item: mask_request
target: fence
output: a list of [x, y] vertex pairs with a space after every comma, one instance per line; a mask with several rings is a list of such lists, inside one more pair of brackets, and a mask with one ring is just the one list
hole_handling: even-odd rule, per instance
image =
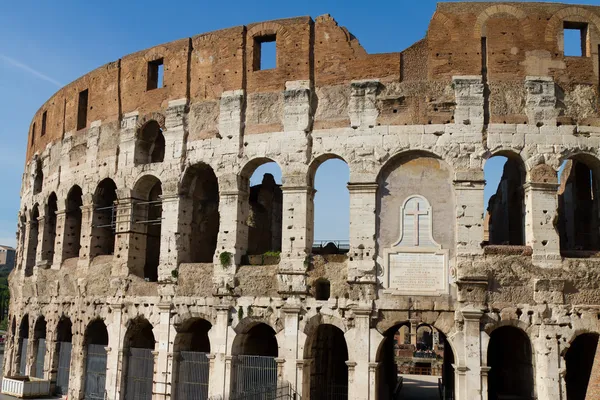
[[104, 345], [89, 344], [87, 347], [85, 386], [85, 400], [103, 400], [105, 397], [106, 370], [107, 364], [107, 355]]
[[277, 398], [277, 366], [274, 357], [254, 356], [249, 356], [241, 355], [235, 357], [233, 361], [233, 369], [232, 392], [230, 399], [234, 400], [239, 399], [265, 400]]
[[68, 391], [69, 376], [70, 368], [71, 355], [72, 345], [70, 342], [58, 342], [59, 350], [58, 365], [56, 387], [57, 394], [66, 395]]
[[22, 340], [21, 338], [20, 351], [19, 370], [19, 374], [24, 376], [26, 373], [27, 355], [28, 343], [28, 339], [24, 338]]
[[182, 351], [180, 355], [178, 371], [177, 392], [177, 400], [208, 400], [209, 369], [209, 361], [207, 357], [207, 353]]
[[254, 391], [242, 393], [235, 396], [230, 396], [230, 400], [300, 400], [302, 399], [289, 383], [284, 382], [269, 388], [258, 389]]
[[150, 400], [152, 397], [154, 358], [151, 349], [135, 348], [130, 348], [127, 363], [127, 370], [125, 400]]
[[37, 339], [38, 344], [37, 349], [35, 365], [35, 377], [38, 378], [43, 379], [44, 369], [44, 363], [46, 351], [46, 343], [45, 339]]
[[[311, 387], [310, 396], [311, 400], [348, 400], [348, 384], [332, 384], [326, 383], [320, 384], [318, 381], [315, 385], [311, 383]], [[313, 378], [311, 376], [311, 381]]]

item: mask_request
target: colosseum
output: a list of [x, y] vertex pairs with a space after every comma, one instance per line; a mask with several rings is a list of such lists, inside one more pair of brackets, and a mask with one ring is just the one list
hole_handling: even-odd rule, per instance
[[[600, 399], [600, 208], [600, 7], [544, 3], [468, 3], [439, 3], [424, 38], [400, 53], [368, 54], [350, 32], [329, 15], [276, 20], [221, 30], [153, 47], [108, 63], [62, 88], [37, 111], [30, 127], [19, 214], [17, 266], [10, 276], [11, 304], [4, 364], [3, 392], [14, 393], [9, 384], [46, 383], [50, 391], [75, 399], [240, 399], [391, 400], [403, 395], [411, 375], [428, 376], [443, 400], [560, 399]], [[314, 245], [314, 180], [319, 166], [330, 159], [342, 160], [349, 168], [349, 245]], [[484, 202], [485, 163], [494, 157], [505, 159], [500, 182], [489, 202]], [[281, 183], [268, 174], [251, 186], [250, 176], [265, 163], [276, 163], [282, 173]], [[274, 44], [276, 51], [274, 68], [263, 65], [261, 49]], [[574, 35], [579, 43], [574, 55], [565, 49], [565, 35]]]

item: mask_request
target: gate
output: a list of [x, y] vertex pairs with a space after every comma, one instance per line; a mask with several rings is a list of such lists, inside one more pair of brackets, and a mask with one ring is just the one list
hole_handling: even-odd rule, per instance
[[63, 395], [67, 394], [68, 390], [70, 367], [72, 344], [69, 342], [59, 342], [58, 345], [59, 345], [58, 368], [57, 375], [56, 390], [57, 394]]
[[208, 397], [209, 361], [207, 357], [207, 353], [183, 351], [180, 354], [178, 373], [177, 392], [177, 400], [206, 400]]
[[241, 355], [235, 357], [233, 369], [232, 399], [272, 399], [276, 398], [277, 393], [277, 366], [274, 357], [254, 356], [249, 356]]
[[85, 385], [85, 400], [103, 400], [105, 397], [105, 384], [106, 378], [107, 356], [104, 345], [91, 344], [87, 346]]
[[46, 343], [45, 339], [38, 339], [38, 344], [36, 357], [35, 368], [35, 377], [38, 378], [43, 379], [44, 369], [44, 365], [46, 350]]
[[[311, 382], [310, 398], [313, 400], [348, 400], [348, 384], [335, 384], [324, 382], [315, 384], [315, 385]], [[310, 379], [313, 379], [312, 375]]]
[[26, 372], [27, 356], [28, 343], [28, 339], [24, 338], [22, 340], [21, 338], [20, 349], [19, 374], [23, 376], [24, 376]]
[[130, 348], [127, 363], [127, 368], [125, 400], [148, 400], [152, 398], [153, 384], [154, 357], [151, 349], [134, 348]]

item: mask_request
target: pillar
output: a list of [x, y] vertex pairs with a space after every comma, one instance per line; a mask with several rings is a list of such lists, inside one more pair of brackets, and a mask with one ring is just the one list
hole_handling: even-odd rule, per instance
[[91, 247], [92, 243], [93, 221], [94, 209], [93, 196], [90, 194], [85, 194], [82, 196], [83, 204], [81, 207], [82, 216], [81, 220], [80, 243], [80, 247], [78, 265], [84, 267], [89, 266], [93, 257], [93, 253]]
[[56, 211], [56, 226], [55, 249], [54, 256], [51, 268], [59, 270], [64, 259], [65, 236], [66, 218], [66, 211], [64, 208]]
[[532, 247], [533, 251], [532, 259], [541, 266], [547, 265], [548, 262], [556, 263], [561, 261], [560, 250], [560, 241], [559, 236], [554, 226], [554, 222], [557, 217], [557, 197], [558, 183], [545, 183], [531, 182], [524, 185], [526, 213], [525, 220], [526, 240], [526, 244]]
[[144, 249], [140, 249], [140, 244], [146, 228], [140, 224], [135, 224], [136, 217], [141, 217], [136, 214], [136, 207], [134, 207], [134, 201], [130, 194], [120, 189], [116, 203], [115, 249], [111, 274], [113, 276], [126, 276], [130, 273], [143, 278], [144, 272]]
[[277, 341], [279, 344], [279, 358], [288, 361], [281, 365], [281, 381], [288, 382], [297, 390], [302, 384], [302, 380], [297, 381], [298, 375], [297, 366], [296, 362], [300, 356], [298, 351], [299, 343], [299, 317], [301, 309], [300, 304], [287, 303], [282, 308], [284, 319], [284, 328], [277, 336]]
[[85, 375], [87, 354], [87, 350], [84, 345], [85, 343], [85, 333], [86, 327], [80, 322], [79, 324], [75, 323], [72, 326], [72, 340], [71, 363], [69, 381], [69, 387], [68, 394], [69, 398], [78, 399], [83, 399], [85, 391]]
[[561, 380], [563, 380], [561, 376], [561, 359], [559, 342], [560, 338], [554, 335], [539, 334], [532, 342], [532, 357], [534, 357], [534, 370], [535, 387], [537, 396], [540, 400], [561, 399]]
[[470, 170], [466, 171], [458, 171], [455, 176], [454, 187], [456, 203], [456, 231], [457, 255], [461, 256], [466, 256], [479, 255], [483, 253], [481, 246], [484, 234], [483, 217], [485, 215], [484, 192], [485, 181], [482, 170]]
[[26, 246], [24, 252], [23, 272], [25, 276], [29, 276], [33, 274], [33, 269], [36, 263], [37, 250], [38, 244], [38, 235], [39, 229], [37, 223], [37, 219], [35, 222], [31, 220], [31, 211], [29, 217], [26, 224], [25, 236], [25, 240]]
[[466, 397], [460, 397], [456, 400], [487, 400], [482, 397], [482, 380], [481, 376], [482, 356], [486, 352], [482, 352], [481, 343], [481, 336], [480, 321], [483, 315], [482, 311], [473, 307], [467, 307], [461, 311], [464, 321], [463, 334], [464, 332], [464, 365], [460, 366], [456, 369], [461, 385], [461, 395], [466, 393]]
[[160, 255], [160, 260], [158, 272], [158, 282], [170, 282], [174, 280], [176, 275], [173, 271], [176, 271], [181, 260], [190, 245], [189, 240], [189, 223], [183, 233], [179, 229], [182, 225], [179, 218], [183, 215], [182, 208], [185, 204], [185, 200], [175, 192], [164, 193], [160, 197], [162, 201], [162, 217], [161, 232]]
[[174, 161], [178, 162], [183, 155], [185, 144], [185, 131], [184, 126], [185, 112], [188, 102], [186, 98], [168, 101], [168, 107], [166, 111], [165, 125], [165, 129], [163, 133], [165, 140], [165, 155], [164, 162]]
[[418, 345], [417, 344], [417, 330], [419, 321], [417, 320], [411, 319], [410, 322], [410, 343], [414, 346]]
[[118, 168], [121, 170], [134, 165], [135, 150], [137, 125], [139, 117], [139, 111], [134, 111], [124, 114], [123, 115], [121, 121], [121, 129], [119, 135], [119, 147]]
[[235, 334], [229, 324], [230, 307], [227, 305], [216, 305], [216, 320], [209, 333], [212, 355], [215, 357], [211, 360], [210, 369], [208, 394], [209, 398], [222, 395], [225, 400], [229, 397], [231, 380], [231, 365], [232, 357], [228, 353], [228, 343]]
[[348, 182], [350, 209], [350, 216], [349, 237], [350, 245], [348, 267], [348, 281], [359, 283], [376, 283], [376, 277], [375, 248], [376, 224], [376, 195], [378, 187], [377, 183], [373, 182]]
[[157, 331], [158, 346], [155, 352], [154, 377], [154, 395], [153, 400], [163, 400], [170, 399], [171, 391], [172, 357], [169, 356], [172, 354], [172, 349], [170, 344], [171, 340], [171, 324], [172, 306], [171, 302], [164, 302], [157, 305], [160, 313], [160, 323], [155, 332]]
[[125, 331], [122, 321], [123, 304], [110, 304], [109, 306], [113, 314], [113, 318], [112, 323], [107, 326], [109, 337], [109, 344], [106, 348], [107, 354], [106, 387], [107, 399], [119, 399], [122, 392], [122, 377], [124, 365], [123, 361], [124, 357], [123, 342]]
[[48, 219], [46, 213], [48, 212], [47, 207], [39, 207], [40, 214], [38, 221], [38, 241], [36, 259], [37, 261], [36, 266], [47, 268], [52, 264], [53, 256], [53, 249], [48, 245], [51, 240], [54, 245], [54, 233], [49, 230], [50, 227], [48, 223]]
[[370, 395], [371, 389], [369, 386], [370, 380], [369, 378], [371, 360], [370, 337], [370, 322], [372, 310], [371, 307], [361, 307], [353, 310], [354, 320], [354, 327], [345, 334], [348, 350], [349, 359], [346, 363], [348, 367], [348, 400], [368, 400]]

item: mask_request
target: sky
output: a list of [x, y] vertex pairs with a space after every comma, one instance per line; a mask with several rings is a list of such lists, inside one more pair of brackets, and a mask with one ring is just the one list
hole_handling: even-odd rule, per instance
[[[24, 0], [3, 2], [0, 19], [0, 118], [2, 125], [0, 132], [0, 173], [3, 194], [0, 198], [0, 244], [14, 245], [21, 181], [25, 159], [27, 134], [32, 117], [39, 107], [61, 87], [92, 70], [108, 62], [114, 61], [127, 54], [170, 41], [228, 27], [275, 19], [306, 15], [314, 17], [328, 13], [354, 34], [369, 53], [398, 52], [424, 37], [429, 21], [435, 10], [435, 0], [401, 1], [318, 0], [291, 1], [287, 0], [237, 1], [182, 1], [172, 2], [152, 0], [137, 1], [109, 0], [98, 2], [77, 0], [42, 1]], [[348, 236], [348, 215], [339, 211], [347, 208], [347, 192], [343, 181], [340, 197], [333, 196], [331, 182], [338, 182], [340, 177], [347, 176], [347, 169], [337, 161], [331, 161], [320, 167], [316, 178], [318, 222], [315, 233], [316, 239], [345, 240]], [[563, 1], [564, 3], [597, 4], [597, 0]]]

